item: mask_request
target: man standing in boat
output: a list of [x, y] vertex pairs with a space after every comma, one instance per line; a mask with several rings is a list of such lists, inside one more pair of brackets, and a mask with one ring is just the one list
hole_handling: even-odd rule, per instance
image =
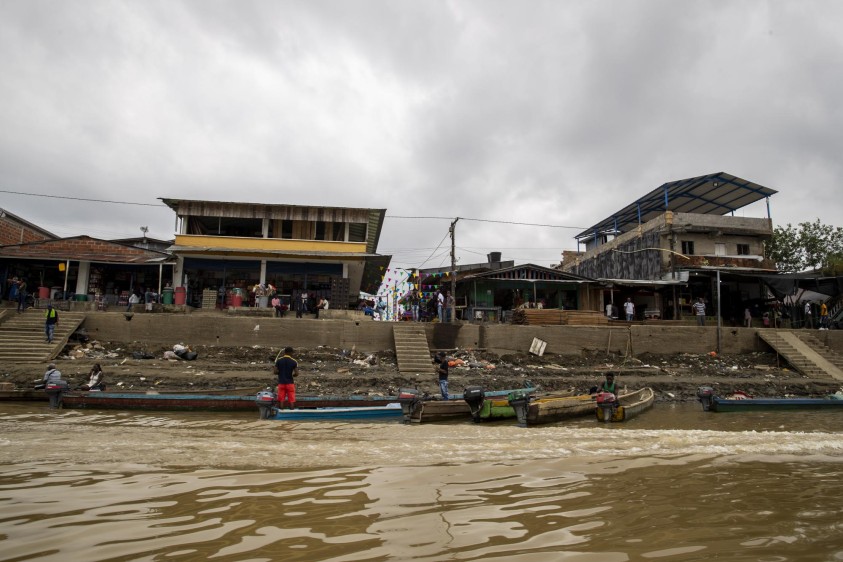
[[276, 357], [275, 370], [278, 382], [277, 387], [277, 401], [280, 409], [283, 409], [285, 402], [288, 402], [290, 410], [295, 409], [295, 383], [294, 378], [298, 376], [298, 365], [296, 360], [292, 358], [293, 348], [288, 347], [284, 348], [282, 357]]
[[606, 392], [614, 394], [616, 397], [619, 396], [619, 386], [616, 382], [613, 373], [609, 372], [605, 374], [605, 379], [599, 387], [592, 387], [590, 393], [593, 394], [599, 392]]

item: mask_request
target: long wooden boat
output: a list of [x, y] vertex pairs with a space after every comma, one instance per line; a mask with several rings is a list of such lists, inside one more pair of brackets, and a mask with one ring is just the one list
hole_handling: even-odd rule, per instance
[[292, 410], [274, 410], [275, 414], [270, 419], [278, 420], [313, 421], [348, 420], [396, 419], [403, 415], [400, 403], [395, 402], [380, 406], [367, 407], [307, 408], [299, 408]]
[[639, 390], [618, 396], [615, 405], [601, 404], [599, 396], [596, 410], [597, 420], [604, 422], [620, 422], [628, 420], [634, 417], [652, 406], [655, 398], [653, 390], [648, 387]]
[[[230, 389], [228, 394], [193, 393], [189, 394], [169, 393], [143, 393], [85, 392], [69, 392], [63, 396], [63, 406], [68, 408], [111, 409], [173, 411], [195, 410], [200, 411], [256, 411], [257, 407], [255, 394], [232, 394]], [[363, 407], [384, 406], [391, 402], [397, 402], [397, 396], [377, 396], [361, 395], [339, 396], [320, 396], [298, 395], [296, 404], [300, 408], [341, 407]]]
[[[399, 399], [404, 407], [405, 423], [422, 423], [460, 419], [470, 419], [472, 415], [471, 408], [464, 398], [464, 394], [451, 394], [448, 400], [428, 399], [420, 399], [414, 394], [403, 396], [399, 393]], [[485, 391], [483, 396], [501, 398], [506, 397], [516, 390], [503, 390], [499, 391]], [[401, 393], [407, 393], [408, 389], [402, 389]]]
[[698, 388], [697, 396], [701, 403], [704, 411], [727, 412], [809, 410], [834, 410], [843, 411], [843, 394], [835, 394], [829, 395], [825, 398], [787, 398], [783, 397], [757, 398], [738, 391], [727, 397], [721, 397], [716, 395], [713, 388], [709, 386], [703, 386]]
[[[509, 392], [506, 397], [488, 396], [478, 387], [470, 387], [464, 394], [464, 399], [470, 406], [473, 420], [476, 422], [515, 418], [517, 417], [516, 411], [513, 405], [521, 401], [532, 400], [532, 397], [538, 389], [534, 388], [521, 389]], [[565, 391], [546, 396], [543, 398], [561, 397], [570, 396], [572, 392]]]
[[595, 404], [595, 397], [591, 394], [567, 396], [542, 397], [531, 400], [514, 400], [509, 404], [514, 407], [519, 426], [524, 427], [555, 422], [580, 416], [590, 415], [594, 412]]

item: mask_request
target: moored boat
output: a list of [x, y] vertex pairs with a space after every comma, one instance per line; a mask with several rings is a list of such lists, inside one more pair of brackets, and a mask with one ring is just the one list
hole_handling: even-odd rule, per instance
[[400, 403], [394, 402], [382, 406], [362, 407], [338, 407], [286, 409], [282, 410], [274, 409], [274, 414], [270, 419], [278, 420], [319, 421], [342, 420], [352, 420], [365, 419], [365, 420], [398, 418], [403, 415]]
[[[538, 389], [533, 387], [511, 391], [504, 397], [490, 396], [480, 387], [468, 387], [464, 393], [464, 399], [471, 409], [472, 418], [476, 422], [515, 418], [516, 412], [512, 404], [531, 399]], [[568, 396], [572, 394], [566, 391], [554, 394], [555, 397]]]
[[[249, 389], [247, 394], [241, 394], [230, 388], [228, 394], [195, 393], [159, 393], [67, 392], [63, 398], [63, 405], [67, 408], [110, 409], [177, 411], [189, 410], [204, 411], [254, 411], [256, 407], [255, 389]], [[332, 407], [364, 407], [383, 406], [391, 402], [397, 402], [397, 396], [377, 396], [361, 395], [339, 396], [320, 396], [298, 395], [296, 405], [307, 408]]]
[[620, 422], [629, 420], [652, 406], [655, 398], [653, 390], [648, 387], [629, 393], [616, 396], [611, 393], [601, 393], [597, 395], [596, 399], [597, 405], [596, 410], [597, 420], [605, 422]]
[[[417, 389], [405, 389], [399, 390], [399, 401], [402, 405], [405, 423], [422, 423], [460, 419], [470, 419], [472, 415], [471, 407], [465, 399], [465, 394], [452, 394], [448, 400], [430, 399], [425, 399], [419, 396]], [[484, 397], [491, 397], [504, 398], [517, 390], [503, 390], [499, 391], [484, 391]]]
[[705, 411], [724, 412], [771, 411], [814, 410], [830, 410], [843, 411], [843, 396], [836, 394], [823, 398], [764, 398], [750, 397], [745, 394], [741, 393], [728, 397], [720, 397], [715, 395], [712, 387], [700, 387], [697, 394]]
[[532, 399], [529, 396], [525, 399], [517, 397], [509, 401], [515, 410], [519, 426], [524, 427], [555, 422], [580, 416], [590, 415], [594, 411], [595, 399], [590, 393], [585, 395], [544, 397]]

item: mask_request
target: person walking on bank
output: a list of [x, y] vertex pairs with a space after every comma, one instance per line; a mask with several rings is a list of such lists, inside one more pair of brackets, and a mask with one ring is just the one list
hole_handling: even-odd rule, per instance
[[706, 306], [703, 298], [701, 296], [695, 304], [692, 307], [695, 313], [698, 325], [703, 327], [705, 324], [705, 316]]
[[635, 312], [635, 306], [631, 299], [632, 298], [627, 298], [626, 302], [623, 304], [627, 322], [633, 321]]
[[17, 313], [23, 313], [26, 308], [27, 288], [27, 284], [25, 278], [21, 277], [17, 284], [18, 290], [17, 297], [18, 301]]
[[448, 385], [449, 363], [445, 353], [440, 351], [436, 355], [433, 362], [438, 365], [437, 371], [438, 375], [438, 381], [443, 401], [444, 400], [449, 400]]
[[828, 309], [826, 303], [822, 302], [820, 306], [820, 318], [819, 322], [820, 326], [820, 329], [826, 330], [829, 328], [829, 324]]
[[45, 327], [46, 343], [52, 343], [55, 330], [59, 319], [57, 310], [53, 308], [52, 304], [48, 304], [47, 307], [45, 317]]
[[[277, 401], [280, 409], [282, 409], [286, 401], [289, 405], [289, 409], [295, 409], [296, 394], [295, 383], [295, 379], [298, 375], [298, 362], [291, 357], [294, 351], [292, 347], [285, 347], [283, 351], [283, 356], [276, 358], [274, 369], [273, 369], [277, 376]], [[279, 357], [282, 352], [279, 352]]]

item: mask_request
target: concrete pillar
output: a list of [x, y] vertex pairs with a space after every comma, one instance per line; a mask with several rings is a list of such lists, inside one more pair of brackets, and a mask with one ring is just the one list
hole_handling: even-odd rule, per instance
[[90, 261], [80, 261], [75, 292], [77, 294], [87, 294], [90, 274]]

